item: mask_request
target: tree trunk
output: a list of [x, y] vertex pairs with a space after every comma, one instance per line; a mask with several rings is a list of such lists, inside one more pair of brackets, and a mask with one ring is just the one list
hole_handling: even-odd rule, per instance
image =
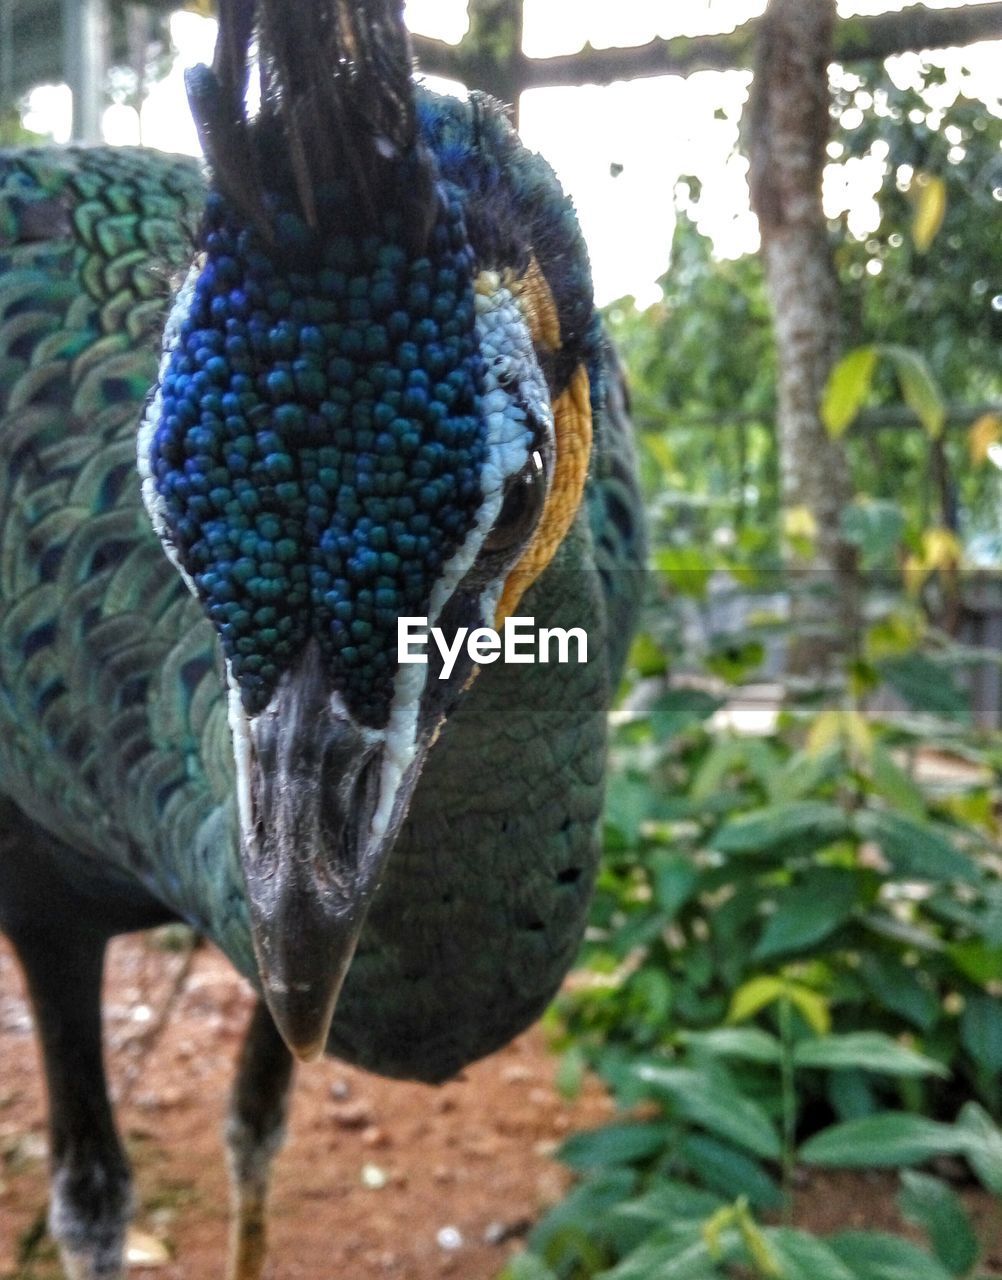
[[514, 124], [518, 124], [519, 100], [525, 85], [525, 60], [523, 52], [523, 0], [470, 0], [470, 21], [468, 66], [468, 83], [490, 94], [510, 107]]
[[510, 107], [513, 120], [517, 127], [519, 98], [528, 84], [528, 62], [523, 52], [523, 0], [468, 0], [470, 29], [458, 46], [421, 36], [412, 37], [421, 71], [460, 80], [469, 88], [488, 93]]
[[800, 631], [791, 655], [791, 667], [802, 674], [821, 674], [836, 653], [845, 652], [856, 634], [858, 611], [854, 549], [840, 536], [841, 514], [854, 495], [844, 446], [829, 436], [820, 418], [820, 398], [839, 349], [838, 286], [820, 194], [830, 126], [828, 74], [836, 15], [835, 0], [771, 0], [761, 26], [749, 120], [751, 202], [759, 220], [768, 293], [773, 311], [779, 370], [778, 438], [784, 510], [807, 510], [813, 528], [811, 553], [791, 565], [795, 623]]

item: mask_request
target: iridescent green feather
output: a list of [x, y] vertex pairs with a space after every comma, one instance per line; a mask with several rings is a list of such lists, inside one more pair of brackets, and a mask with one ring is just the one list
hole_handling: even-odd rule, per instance
[[[217, 644], [200, 608], [165, 557], [139, 499], [134, 437], [147, 390], [156, 378], [159, 337], [171, 285], [187, 264], [204, 198], [195, 164], [148, 152], [103, 149], [0, 154], [0, 826], [32, 836], [47, 831], [72, 882], [132, 882], [213, 937], [245, 974], [255, 977], [237, 848], [232, 759]], [[522, 603], [541, 626], [588, 626], [594, 659], [585, 667], [496, 666], [485, 669], [432, 750], [342, 995], [331, 1039], [332, 1051], [388, 1074], [439, 1080], [502, 1043], [539, 1013], [574, 956], [597, 859], [596, 825], [602, 803], [607, 705], [636, 600], [640, 546], [637, 499], [621, 415], [606, 417], [597, 396], [596, 455], [587, 503], [553, 563]], [[450, 107], [452, 170], [459, 177], [473, 152], [456, 144], [459, 115]], [[543, 168], [527, 166], [528, 201], [549, 182]], [[562, 202], [548, 215], [543, 201], [539, 225], [558, 229], [566, 215]]]

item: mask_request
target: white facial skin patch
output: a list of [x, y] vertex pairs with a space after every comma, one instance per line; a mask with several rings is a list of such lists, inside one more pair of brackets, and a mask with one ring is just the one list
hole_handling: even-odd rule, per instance
[[[444, 608], [476, 560], [499, 514], [508, 480], [523, 469], [539, 432], [547, 437], [551, 452], [554, 428], [547, 384], [535, 354], [532, 338], [519, 301], [494, 272], [484, 272], [475, 283], [476, 325], [479, 347], [486, 368], [481, 406], [486, 425], [487, 457], [481, 473], [483, 499], [471, 531], [446, 565], [431, 594], [428, 611], [429, 627], [436, 624]], [[397, 673], [386, 736], [379, 804], [372, 825], [373, 837], [384, 835], [391, 817], [394, 796], [417, 751], [418, 716], [427, 678], [426, 664], [403, 665]], [[480, 598], [481, 625], [489, 625], [504, 586], [504, 574], [487, 586]]]
[[239, 688], [233, 676], [228, 659], [225, 664], [227, 683], [228, 724], [231, 732], [236, 770], [236, 783], [238, 814], [242, 835], [245, 843], [255, 839], [254, 829], [255, 821], [251, 784], [252, 749], [249, 718], [243, 706]]
[[174, 301], [165, 326], [161, 358], [155, 390], [146, 407], [137, 433], [137, 468], [141, 481], [142, 498], [156, 533], [166, 555], [192, 593], [197, 596], [196, 585], [181, 563], [169, 531], [166, 502], [158, 491], [151, 464], [154, 437], [161, 418], [163, 407], [162, 384], [179, 339], [181, 328], [191, 308], [197, 281], [204, 266], [204, 255], [199, 255], [193, 263]]

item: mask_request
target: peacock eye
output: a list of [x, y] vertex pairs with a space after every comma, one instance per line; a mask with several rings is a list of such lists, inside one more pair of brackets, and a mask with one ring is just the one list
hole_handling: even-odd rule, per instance
[[542, 511], [546, 495], [546, 474], [542, 454], [537, 450], [533, 450], [523, 468], [509, 479], [499, 514], [484, 543], [484, 551], [494, 556], [509, 552], [521, 546], [526, 540], [538, 521]]

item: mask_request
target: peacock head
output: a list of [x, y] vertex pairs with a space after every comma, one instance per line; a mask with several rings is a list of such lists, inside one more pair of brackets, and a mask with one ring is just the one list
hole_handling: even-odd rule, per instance
[[[533, 259], [508, 272], [473, 245], [463, 189], [444, 175], [421, 127], [400, 0], [322, 0], [298, 6], [279, 0], [223, 0], [215, 63], [189, 74], [189, 96], [209, 164], [210, 187], [199, 251], [167, 321], [160, 376], [139, 437], [144, 498], [166, 551], [202, 604], [221, 641], [228, 682], [244, 875], [261, 986], [280, 1031], [298, 1056], [312, 1058], [324, 1048], [338, 992], [430, 744], [474, 673], [467, 660], [440, 681], [433, 650], [426, 666], [398, 662], [398, 619], [419, 616], [446, 631], [497, 624], [548, 560], [566, 528], [566, 493], [554, 508], [554, 412], [539, 356], [556, 321], [552, 297]], [[250, 49], [256, 41], [261, 94], [255, 113], [247, 108]]]

